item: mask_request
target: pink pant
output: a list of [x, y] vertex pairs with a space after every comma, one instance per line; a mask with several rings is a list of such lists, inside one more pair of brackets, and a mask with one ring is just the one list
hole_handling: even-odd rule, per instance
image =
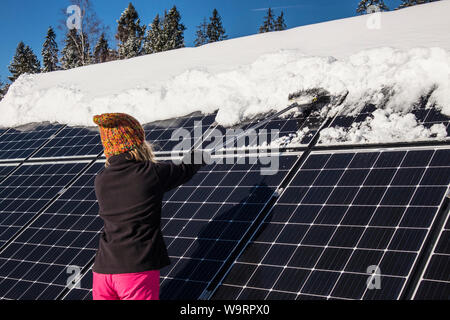
[[148, 271], [135, 273], [115, 274], [101, 274], [93, 272], [93, 300], [159, 300], [159, 288], [160, 274], [159, 270]]

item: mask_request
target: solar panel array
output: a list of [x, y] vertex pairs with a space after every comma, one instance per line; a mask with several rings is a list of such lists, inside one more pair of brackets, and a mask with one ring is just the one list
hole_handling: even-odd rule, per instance
[[[359, 150], [339, 150], [315, 151], [315, 141], [321, 126], [327, 121], [317, 113], [305, 115], [291, 112], [262, 123], [268, 116], [256, 117], [232, 129], [278, 129], [280, 133], [279, 146], [293, 149], [275, 155], [280, 167], [269, 175], [261, 175], [262, 165], [253, 154], [215, 155], [216, 163], [203, 167], [191, 181], [167, 194], [163, 203], [162, 229], [172, 263], [161, 271], [161, 299], [400, 299], [415, 291], [415, 298], [449, 298], [448, 221], [439, 228], [435, 226], [449, 213], [443, 211], [450, 174], [448, 163], [450, 149], [431, 141], [427, 147], [415, 147]], [[105, 164], [98, 132], [92, 129], [54, 125], [40, 125], [26, 130], [0, 130], [0, 299], [91, 299], [92, 265], [103, 223], [99, 216], [92, 181]], [[145, 126], [147, 137], [155, 146], [157, 156], [163, 161], [171, 159], [170, 151], [183, 140], [183, 135], [215, 129], [223, 133], [226, 129], [214, 123], [215, 115], [195, 113], [185, 117], [155, 122]], [[430, 109], [418, 108], [416, 112], [423, 124], [448, 123], [448, 119]], [[373, 111], [370, 106], [355, 118], [337, 117], [326, 124], [347, 126], [370, 115]], [[381, 289], [368, 290], [368, 266], [377, 266], [381, 274]], [[79, 271], [80, 279], [74, 286], [71, 276]], [[205, 149], [211, 141], [206, 140], [200, 147]], [[231, 143], [224, 148], [232, 149], [237, 146]]]
[[[312, 153], [281, 196], [256, 236], [236, 262], [216, 294], [216, 298], [229, 297], [239, 299], [296, 299], [301, 298], [398, 299], [401, 295], [437, 213], [442, 203], [450, 181], [448, 150], [410, 150], [403, 151], [320, 154]], [[380, 290], [368, 290], [366, 283], [368, 278], [367, 267], [378, 266], [382, 275], [382, 286]]]

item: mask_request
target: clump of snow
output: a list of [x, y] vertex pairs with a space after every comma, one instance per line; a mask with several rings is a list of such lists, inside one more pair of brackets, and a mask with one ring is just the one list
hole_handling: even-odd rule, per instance
[[319, 143], [325, 144], [344, 143], [379, 143], [403, 141], [412, 141], [433, 138], [441, 139], [447, 137], [446, 127], [442, 124], [435, 124], [428, 128], [417, 122], [416, 117], [411, 113], [406, 114], [396, 113], [392, 113], [387, 110], [379, 110], [373, 111], [373, 117], [368, 117], [362, 122], [354, 122], [349, 128], [335, 127], [326, 128], [321, 131]]
[[381, 28], [376, 30], [367, 29], [367, 15], [281, 31], [257, 35], [209, 44], [198, 48], [186, 48], [124, 60], [37, 75], [23, 75], [13, 84], [0, 104], [0, 126], [9, 127], [34, 122], [49, 121], [72, 125], [93, 126], [92, 115], [108, 112], [123, 112], [131, 114], [144, 123], [181, 116], [197, 111], [208, 113], [218, 110], [216, 121], [225, 126], [232, 125], [252, 116], [274, 110], [280, 110], [288, 104], [288, 95], [299, 90], [322, 88], [336, 95], [349, 91], [345, 104], [338, 110], [344, 113], [357, 111], [367, 103], [382, 104], [389, 110], [405, 113], [423, 95], [435, 89], [429, 99], [450, 116], [450, 40], [448, 33], [450, 22], [447, 16], [450, 8], [450, 0], [381, 14]]

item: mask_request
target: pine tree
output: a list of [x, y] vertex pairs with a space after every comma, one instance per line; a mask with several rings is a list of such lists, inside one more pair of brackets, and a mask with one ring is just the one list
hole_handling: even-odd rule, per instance
[[52, 27], [49, 27], [43, 47], [42, 52], [43, 62], [44, 68], [43, 66], [42, 72], [50, 72], [55, 71], [59, 69], [58, 62], [58, 49], [56, 41], [56, 35]]
[[398, 8], [399, 9], [416, 5], [421, 4], [438, 1], [440, 0], [401, 0], [402, 2]]
[[61, 67], [65, 70], [82, 66], [89, 65], [92, 60], [89, 42], [89, 38], [87, 34], [78, 32], [76, 28], [72, 29], [66, 34], [65, 45], [61, 53], [62, 54], [61, 61]]
[[79, 42], [81, 41], [76, 29], [70, 29], [66, 36], [65, 42], [65, 46], [62, 51], [61, 63], [62, 69], [66, 70], [82, 66], [83, 65], [79, 50]]
[[94, 49], [93, 55], [93, 59], [94, 63], [101, 63], [105, 62], [110, 61], [110, 50], [109, 45], [104, 33], [102, 33], [102, 34], [96, 45]]
[[200, 24], [197, 28], [196, 34], [196, 38], [194, 42], [195, 46], [197, 47], [205, 44], [208, 43], [207, 28], [208, 26], [206, 18], [204, 18], [202, 24]]
[[380, 10], [378, 11], [389, 11], [389, 9], [385, 4], [383, 0], [361, 0], [359, 4], [357, 9], [356, 12], [360, 14], [366, 14], [368, 13], [368, 9], [372, 6], [376, 7]]
[[5, 97], [8, 91], [11, 84], [12, 83], [3, 83], [0, 79], [0, 101]]
[[162, 21], [160, 19], [159, 14], [157, 14], [154, 19], [152, 23], [148, 29], [147, 34], [145, 38], [144, 45], [144, 50], [145, 54], [148, 54], [155, 53], [163, 51], [162, 25]]
[[110, 48], [109, 51], [109, 55], [108, 53], [109, 59], [109, 61], [114, 61], [119, 59], [118, 53], [117, 50], [113, 49]]
[[213, 12], [212, 17], [210, 17], [210, 22], [207, 27], [207, 34], [208, 42], [210, 43], [224, 40], [228, 37], [225, 33], [225, 29], [223, 27], [220, 15], [218, 13], [217, 9], [214, 9]]
[[260, 33], [262, 33], [274, 31], [274, 27], [275, 23], [273, 12], [271, 8], [269, 8], [267, 12], [267, 15], [264, 19], [263, 25], [260, 27], [259, 32]]
[[286, 24], [284, 19], [284, 15], [283, 10], [280, 15], [277, 18], [274, 26], [274, 30], [277, 31], [281, 31], [286, 29]]
[[163, 47], [163, 51], [181, 48], [184, 47], [184, 32], [187, 28], [180, 22], [181, 16], [176, 7], [177, 6], [173, 6], [165, 15], [163, 23], [162, 39]]
[[120, 18], [117, 22], [118, 26], [116, 37], [118, 41], [118, 53], [120, 59], [125, 59], [135, 57], [140, 55], [142, 51], [142, 45], [145, 32], [146, 26], [141, 26], [139, 16], [136, 10], [130, 1], [127, 8], [122, 14]]
[[14, 82], [19, 76], [23, 74], [28, 73], [32, 74], [40, 72], [40, 63], [36, 56], [30, 47], [25, 45], [23, 42], [19, 42], [16, 52], [13, 58], [13, 60], [10, 64], [8, 68], [12, 75], [8, 77], [11, 82]]

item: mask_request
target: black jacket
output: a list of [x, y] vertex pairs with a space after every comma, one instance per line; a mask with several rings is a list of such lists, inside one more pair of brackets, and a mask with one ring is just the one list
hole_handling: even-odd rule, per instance
[[99, 214], [104, 222], [104, 230], [101, 235], [93, 269], [94, 272], [106, 274], [131, 273], [160, 269], [170, 263], [167, 251], [161, 231], [161, 211], [163, 194], [168, 191], [188, 181], [199, 169], [202, 165], [184, 164], [175, 165], [171, 162], [138, 162], [134, 160], [129, 160], [130, 156], [126, 154], [109, 157], [110, 165], [98, 174], [95, 179], [95, 190], [99, 206]]

